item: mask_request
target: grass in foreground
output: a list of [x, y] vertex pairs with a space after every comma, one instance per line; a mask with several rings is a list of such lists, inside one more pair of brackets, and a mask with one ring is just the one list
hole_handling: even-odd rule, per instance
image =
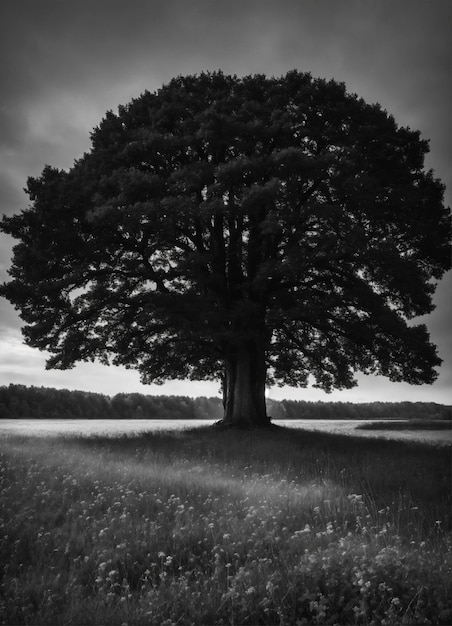
[[451, 482], [450, 451], [429, 446], [282, 429], [261, 433], [217, 432], [204, 428], [190, 431], [109, 438], [105, 437], [41, 439], [13, 436], [2, 442], [1, 471], [2, 522], [0, 548], [2, 568], [0, 618], [5, 624], [291, 624], [448, 624], [452, 622], [450, 486]]

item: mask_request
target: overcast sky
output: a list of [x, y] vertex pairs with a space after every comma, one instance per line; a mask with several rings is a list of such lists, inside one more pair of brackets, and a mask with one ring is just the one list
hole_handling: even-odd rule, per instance
[[[431, 140], [427, 164], [446, 185], [446, 204], [451, 205], [452, 140], [450, 108], [452, 87], [451, 48], [452, 1], [444, 0], [154, 0], [1, 0], [0, 137], [0, 213], [11, 215], [28, 206], [23, 190], [28, 176], [38, 176], [46, 164], [66, 169], [90, 147], [89, 134], [106, 112], [137, 97], [146, 89], [153, 91], [177, 75], [219, 69], [239, 76], [256, 73], [279, 76], [290, 70], [310, 71], [313, 75], [345, 82], [349, 91], [357, 93], [368, 102], [379, 102], [401, 124], [421, 131], [423, 137]], [[93, 364], [82, 364], [67, 372], [45, 371], [45, 355], [22, 344], [19, 317], [7, 300], [0, 299], [0, 385], [12, 383], [94, 391], [110, 394], [132, 391], [190, 395], [216, 395], [217, 384], [173, 381], [163, 386], [141, 386], [136, 372]], [[452, 337], [450, 315], [452, 300], [452, 280], [450, 271], [437, 288], [435, 312], [421, 321], [426, 323], [444, 361], [438, 381], [432, 386], [413, 387], [406, 384], [394, 384], [381, 377], [361, 377], [357, 389], [329, 394], [314, 389], [270, 389], [270, 397], [316, 400], [365, 401], [431, 401], [452, 403]], [[0, 235], [0, 282], [6, 281], [13, 242], [12, 238]]]

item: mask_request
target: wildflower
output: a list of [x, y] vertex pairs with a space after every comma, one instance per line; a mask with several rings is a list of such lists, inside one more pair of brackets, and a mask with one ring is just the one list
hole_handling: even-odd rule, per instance
[[395, 606], [399, 606], [401, 603], [400, 599], [398, 597], [394, 597], [391, 601], [391, 605], [392, 604]]
[[164, 552], [160, 551], [159, 553], [158, 551], [158, 558], [162, 559], [166, 557], [166, 554]]
[[362, 594], [365, 594], [371, 585], [371, 583], [370, 581], [366, 581], [366, 582], [361, 581], [362, 583], [360, 590], [361, 595]]

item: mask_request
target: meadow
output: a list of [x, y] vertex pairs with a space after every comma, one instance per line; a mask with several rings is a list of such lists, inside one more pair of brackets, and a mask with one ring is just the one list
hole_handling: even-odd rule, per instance
[[450, 450], [416, 442], [381, 440], [279, 427], [267, 432], [220, 432], [203, 427], [189, 430], [114, 436], [72, 436], [40, 437], [8, 435], [1, 440], [0, 622], [4, 624], [222, 625], [389, 624], [452, 624], [451, 483]]

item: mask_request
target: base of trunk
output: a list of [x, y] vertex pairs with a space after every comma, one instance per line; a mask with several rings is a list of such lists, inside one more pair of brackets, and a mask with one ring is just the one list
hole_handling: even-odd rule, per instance
[[265, 353], [261, 345], [253, 341], [249, 341], [231, 351], [227, 361], [223, 388], [224, 394], [224, 417], [220, 423], [222, 429], [231, 428], [245, 430], [260, 428], [266, 428], [270, 426], [270, 420], [266, 413], [265, 390], [266, 374]]
[[246, 420], [242, 420], [230, 421], [220, 420], [211, 425], [213, 429], [222, 431], [227, 430], [238, 430], [242, 431], [263, 430], [274, 430], [279, 429], [282, 427], [275, 424], [270, 421], [270, 417], [266, 422], [261, 422], [257, 423]]

